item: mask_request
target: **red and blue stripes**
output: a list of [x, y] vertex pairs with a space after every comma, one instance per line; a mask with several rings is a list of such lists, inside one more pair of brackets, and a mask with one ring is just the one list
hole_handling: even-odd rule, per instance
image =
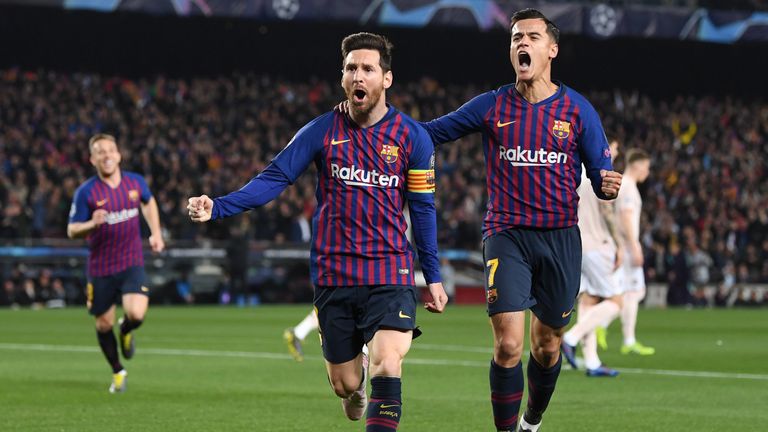
[[534, 104], [528, 102], [511, 84], [478, 96], [453, 112], [423, 125], [437, 144], [454, 140], [473, 132], [482, 132], [486, 162], [486, 183], [488, 195], [488, 205], [483, 228], [484, 237], [515, 227], [546, 229], [566, 228], [577, 224], [578, 195], [576, 189], [580, 181], [583, 161], [596, 193], [600, 198], [600, 169], [612, 170], [607, 141], [597, 113], [585, 98], [561, 83], [556, 93], [547, 99]]
[[[319, 286], [347, 286], [393, 284], [412, 285], [414, 253], [406, 238], [407, 224], [403, 214], [409, 158], [415, 144], [410, 133], [415, 124], [394, 109], [378, 124], [362, 130], [343, 115], [334, 115], [330, 128], [324, 136], [317, 196], [318, 206], [312, 222], [315, 233], [312, 248], [312, 277]], [[346, 180], [332, 177], [332, 164], [396, 177], [397, 187], [385, 187], [350, 185]], [[382, 154], [384, 145], [396, 147], [397, 156], [395, 160]], [[346, 140], [350, 141], [333, 145]]]
[[141, 231], [139, 219], [141, 215], [140, 205], [152, 198], [143, 178], [135, 173], [123, 172], [120, 184], [114, 189], [95, 176], [84, 183], [77, 192], [75, 200], [76, 214], [70, 220], [74, 222], [83, 222], [90, 219], [94, 211], [102, 209], [108, 212], [107, 222], [92, 232], [88, 237], [90, 252], [88, 263], [88, 274], [94, 278], [118, 273], [130, 267], [144, 265]]

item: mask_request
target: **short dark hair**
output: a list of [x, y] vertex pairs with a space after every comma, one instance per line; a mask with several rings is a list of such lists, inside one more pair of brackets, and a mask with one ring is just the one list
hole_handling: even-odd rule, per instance
[[383, 71], [387, 72], [391, 70], [392, 54], [393, 45], [386, 37], [372, 33], [363, 32], [350, 35], [344, 38], [341, 44], [341, 50], [342, 58], [345, 59], [350, 52], [355, 50], [364, 49], [377, 50], [380, 55], [380, 59], [379, 64]]
[[89, 149], [92, 153], [93, 151], [93, 146], [97, 141], [104, 140], [113, 141], [111, 142], [117, 143], [116, 138], [112, 135], [104, 133], [98, 133], [94, 135], [89, 139]]
[[625, 156], [627, 167], [635, 162], [646, 160], [649, 160], [650, 158], [649, 154], [645, 151], [641, 149], [634, 148], [627, 151]]
[[509, 29], [511, 32], [514, 25], [519, 21], [529, 19], [540, 19], [544, 21], [547, 27], [547, 32], [554, 41], [555, 43], [559, 43], [560, 32], [559, 28], [542, 13], [539, 10], [531, 8], [527, 8], [516, 12], [511, 19]]

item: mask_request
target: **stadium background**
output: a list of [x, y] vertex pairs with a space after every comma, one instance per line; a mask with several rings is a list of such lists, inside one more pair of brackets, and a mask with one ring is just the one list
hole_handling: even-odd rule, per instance
[[[642, 225], [646, 273], [651, 286], [647, 306], [736, 307], [725, 315], [680, 315], [680, 310], [644, 311], [639, 325], [663, 335], [676, 323], [689, 325], [683, 333], [694, 340], [717, 322], [725, 335], [742, 337], [732, 352], [716, 354], [705, 348], [698, 353], [713, 358], [700, 371], [737, 371], [756, 376], [745, 387], [768, 379], [760, 356], [766, 354], [766, 314], [745, 309], [768, 306], [768, 189], [765, 179], [768, 146], [768, 83], [768, 6], [760, 0], [724, 1], [667, 0], [595, 2], [535, 1], [439, 1], [413, 0], [361, 2], [325, 0], [223, 1], [0, 1], [0, 279], [0, 304], [24, 309], [83, 305], [85, 243], [65, 239], [66, 219], [74, 188], [93, 173], [87, 159], [86, 139], [97, 131], [113, 132], [120, 142], [124, 168], [145, 174], [160, 205], [169, 251], [146, 260], [154, 291], [153, 303], [200, 303], [249, 304], [307, 302], [311, 300], [307, 263], [307, 220], [313, 209], [313, 173], [306, 174], [274, 203], [244, 216], [205, 226], [189, 224], [184, 209], [186, 197], [200, 193], [218, 195], [239, 187], [257, 173], [303, 124], [344, 98], [339, 86], [340, 39], [363, 28], [386, 34], [394, 43], [395, 85], [388, 95], [390, 103], [424, 121], [448, 112], [478, 93], [514, 80], [508, 57], [507, 19], [514, 10], [535, 5], [554, 19], [565, 31], [552, 76], [585, 94], [597, 108], [608, 134], [619, 138], [624, 149], [639, 146], [652, 154], [652, 176], [641, 188], [645, 204]], [[458, 303], [482, 302], [479, 228], [485, 204], [483, 162], [477, 135], [439, 149], [438, 222], [443, 262], [449, 265]], [[36, 342], [29, 335], [57, 322], [56, 316], [13, 315], [1, 310], [0, 365], [13, 366], [13, 343]], [[303, 315], [299, 309], [263, 308], [257, 333], [264, 337]], [[252, 316], [235, 309], [200, 309], [201, 314], [252, 326]], [[679, 354], [641, 367], [684, 369], [696, 363]], [[459, 317], [479, 321], [478, 335], [466, 337], [469, 342], [486, 337], [480, 308]], [[85, 330], [89, 324], [77, 312], [66, 318]], [[16, 333], [8, 329], [28, 324], [38, 330]], [[742, 430], [758, 430], [755, 417], [748, 419]], [[743, 360], [739, 369], [726, 361], [731, 355]], [[708, 430], [714, 423], [703, 423], [695, 430]]]

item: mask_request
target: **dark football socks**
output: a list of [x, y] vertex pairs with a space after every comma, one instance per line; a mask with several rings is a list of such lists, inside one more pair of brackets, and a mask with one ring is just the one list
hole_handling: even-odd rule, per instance
[[100, 347], [106, 358], [113, 370], [113, 373], [117, 373], [123, 369], [119, 359], [117, 347], [117, 342], [113, 330], [111, 329], [106, 332], [99, 332], [97, 329], [97, 335]]
[[528, 361], [527, 370], [529, 396], [527, 409], [525, 413], [525, 418], [528, 423], [532, 424], [536, 424], [540, 423], [542, 414], [546, 410], [555, 388], [556, 383], [561, 369], [562, 359], [560, 355], [557, 362], [552, 368], [546, 368], [539, 364], [531, 354]]
[[141, 326], [144, 320], [131, 320], [127, 317], [124, 317], [122, 322], [120, 326], [120, 330], [121, 334], [126, 334], [137, 328]]
[[518, 415], [524, 388], [524, 380], [521, 362], [511, 368], [506, 368], [498, 365], [492, 359], [490, 370], [490, 377], [491, 399], [495, 425], [498, 431], [514, 431], [516, 427], [518, 419]]
[[367, 410], [366, 432], [392, 432], [397, 430], [401, 415], [401, 379], [398, 377], [384, 377], [379, 376], [371, 378], [371, 385], [372, 389], [371, 396]]

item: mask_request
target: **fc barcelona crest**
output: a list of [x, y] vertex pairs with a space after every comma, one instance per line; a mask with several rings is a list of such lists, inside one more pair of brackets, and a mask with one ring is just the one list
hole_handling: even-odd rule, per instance
[[566, 121], [559, 120], [555, 120], [553, 125], [552, 132], [555, 137], [559, 139], [563, 139], [567, 138], [570, 134], [570, 123]]
[[139, 198], [139, 191], [134, 189], [130, 189], [132, 190], [129, 190], [129, 199], [132, 201], [137, 201]]
[[487, 303], [489, 304], [494, 303], [497, 299], [497, 289], [495, 288], [491, 288], [487, 290]]
[[380, 153], [386, 162], [391, 164], [397, 162], [399, 148], [400, 147], [384, 144]]
[[436, 182], [435, 178], [435, 174], [434, 170], [430, 170], [425, 173], [426, 180], [426, 184], [431, 187], [435, 186], [435, 182]]

